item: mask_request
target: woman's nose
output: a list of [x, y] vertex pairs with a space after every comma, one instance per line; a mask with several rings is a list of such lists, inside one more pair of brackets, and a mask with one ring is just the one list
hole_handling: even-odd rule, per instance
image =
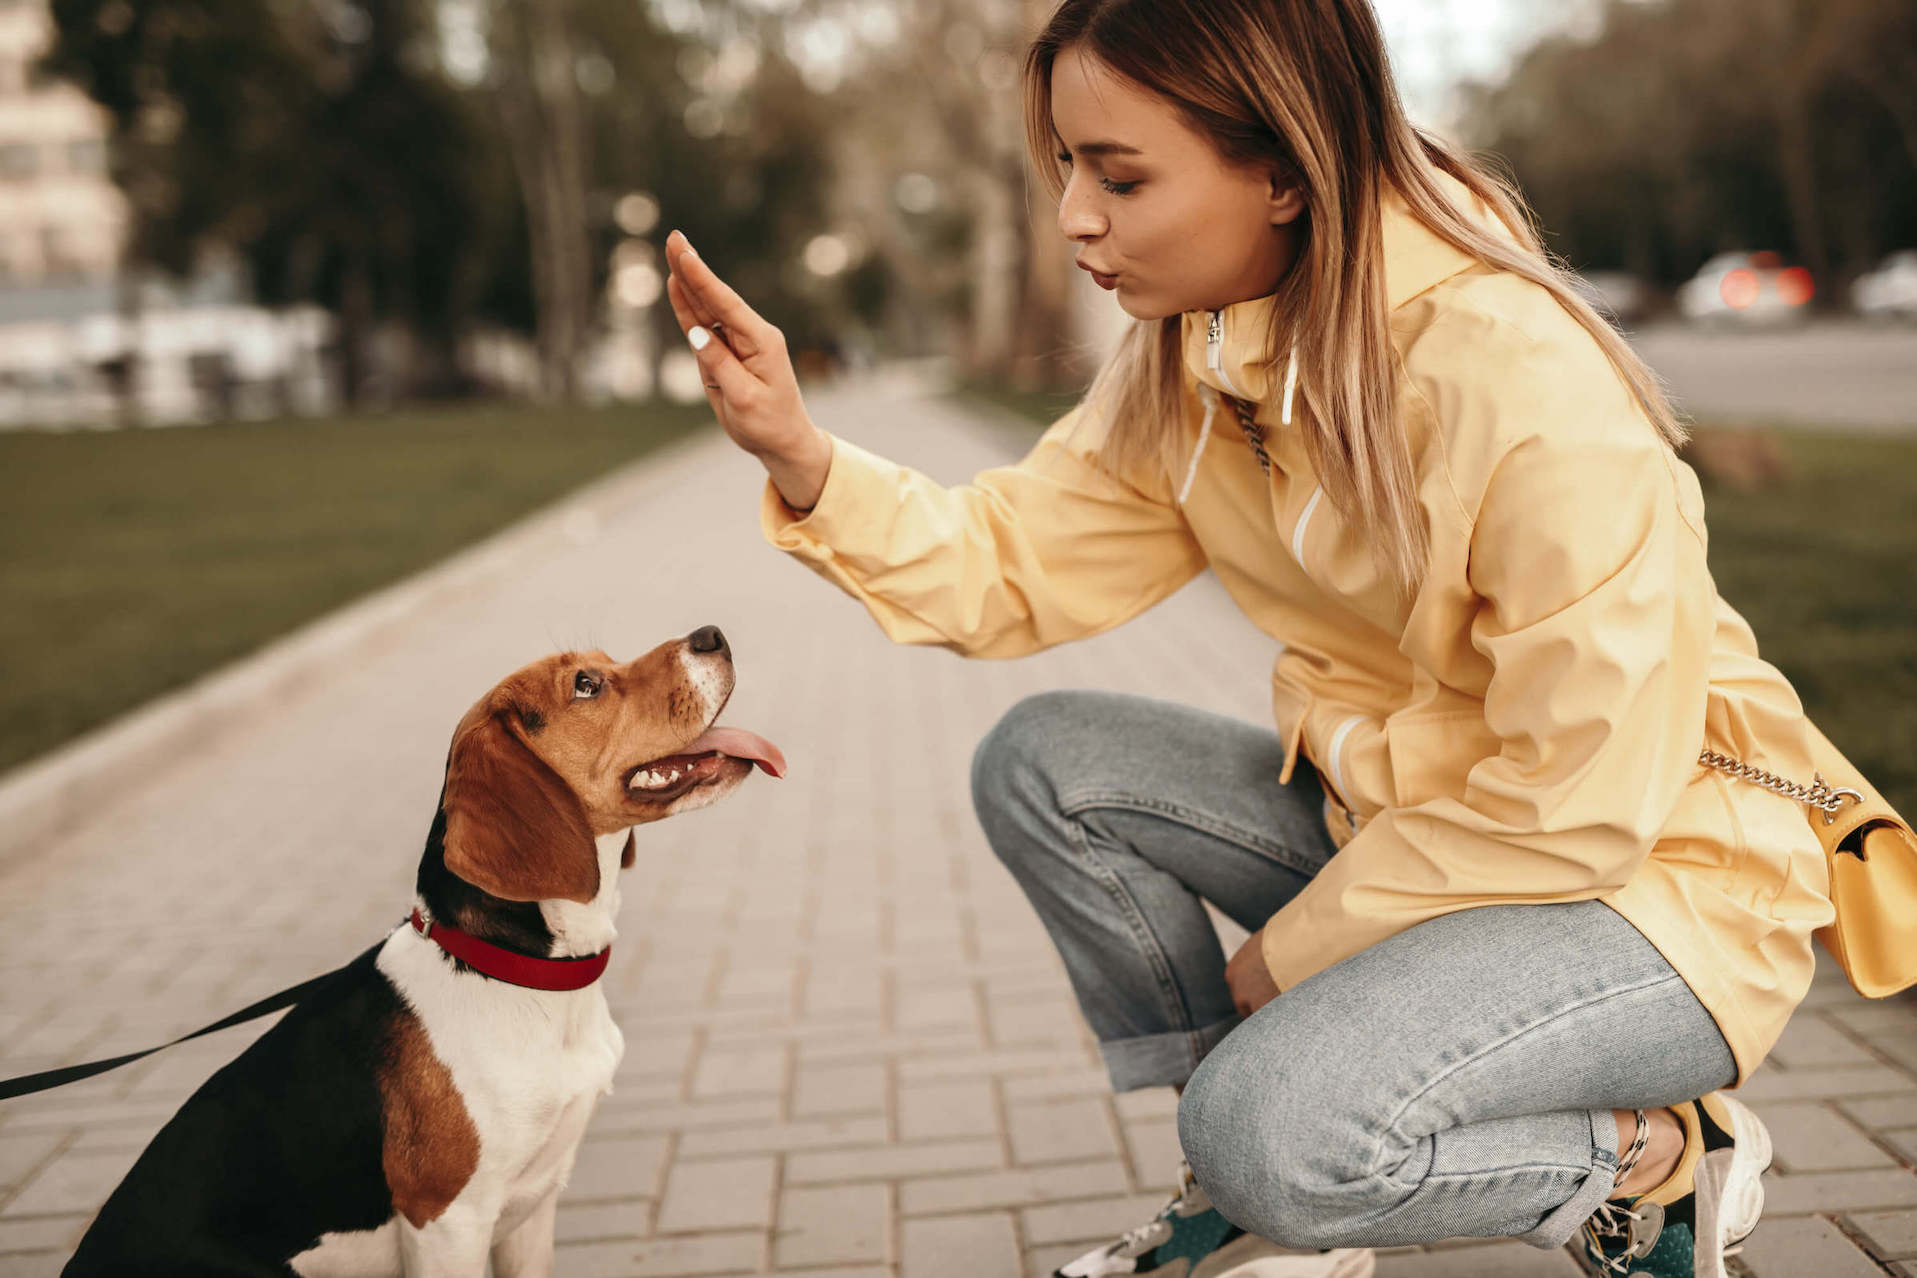
[[1095, 239], [1106, 231], [1105, 219], [1094, 211], [1079, 195], [1076, 183], [1069, 183], [1061, 199], [1059, 209], [1059, 223], [1061, 231], [1067, 239], [1075, 241]]

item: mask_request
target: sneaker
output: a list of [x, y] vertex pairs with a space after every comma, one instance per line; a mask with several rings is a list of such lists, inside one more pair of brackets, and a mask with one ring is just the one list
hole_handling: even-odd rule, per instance
[[1756, 1226], [1764, 1203], [1760, 1175], [1770, 1165], [1772, 1150], [1768, 1132], [1747, 1106], [1718, 1092], [1697, 1102], [1674, 1108], [1686, 1130], [1686, 1148], [1676, 1171], [1664, 1183], [1636, 1197], [1603, 1203], [1568, 1246], [1586, 1273], [1604, 1278], [1728, 1278], [1724, 1260]]
[[1375, 1263], [1371, 1250], [1355, 1249], [1300, 1253], [1285, 1250], [1228, 1222], [1213, 1206], [1192, 1175], [1189, 1165], [1180, 1161], [1178, 1194], [1150, 1221], [1127, 1232], [1113, 1242], [1089, 1251], [1055, 1270], [1052, 1278], [1105, 1278], [1112, 1275], [1133, 1275], [1169, 1278], [1371, 1278]]

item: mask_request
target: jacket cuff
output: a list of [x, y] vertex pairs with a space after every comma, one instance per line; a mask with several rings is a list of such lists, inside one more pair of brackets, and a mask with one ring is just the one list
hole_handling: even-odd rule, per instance
[[767, 542], [780, 550], [817, 560], [829, 558], [833, 548], [847, 546], [849, 538], [857, 535], [862, 520], [869, 526], [871, 512], [880, 508], [898, 492], [900, 467], [837, 436], [832, 434], [832, 459], [818, 500], [809, 512], [800, 513], [787, 504], [770, 477], [765, 481], [761, 503], [761, 530]]

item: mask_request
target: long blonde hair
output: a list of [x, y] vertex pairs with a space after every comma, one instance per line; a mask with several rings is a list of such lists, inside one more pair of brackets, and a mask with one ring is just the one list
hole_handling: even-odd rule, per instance
[[[1402, 106], [1370, 0], [1063, 0], [1030, 47], [1023, 71], [1027, 141], [1031, 159], [1055, 200], [1067, 185], [1050, 107], [1052, 63], [1067, 48], [1089, 53], [1117, 74], [1167, 100], [1229, 163], [1274, 164], [1300, 186], [1306, 201], [1298, 259], [1277, 290], [1275, 314], [1290, 322], [1267, 337], [1274, 366], [1295, 337], [1303, 429], [1318, 479], [1340, 513], [1376, 531], [1383, 566], [1408, 595], [1423, 578], [1429, 539], [1418, 513], [1410, 457], [1396, 414], [1397, 388], [1388, 326], [1379, 199], [1388, 185], [1400, 192], [1414, 216], [1463, 253], [1542, 286], [1593, 335], [1664, 438], [1675, 448], [1687, 438], [1657, 377], [1572, 285], [1570, 272], [1545, 252], [1523, 200], [1509, 183], [1411, 125]], [[1088, 391], [1112, 417], [1100, 460], [1115, 472], [1155, 465], [1174, 472], [1183, 437], [1181, 316], [1132, 323]], [[1452, 203], [1437, 180], [1439, 171], [1458, 179], [1510, 228], [1516, 243], [1489, 233]]]

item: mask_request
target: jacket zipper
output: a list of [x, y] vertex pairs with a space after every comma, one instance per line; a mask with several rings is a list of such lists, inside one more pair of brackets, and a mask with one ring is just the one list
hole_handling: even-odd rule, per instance
[[1208, 311], [1207, 330], [1207, 368], [1216, 373], [1228, 392], [1240, 399], [1246, 398], [1233, 384], [1222, 367], [1222, 348], [1224, 340], [1224, 323], [1221, 310]]

